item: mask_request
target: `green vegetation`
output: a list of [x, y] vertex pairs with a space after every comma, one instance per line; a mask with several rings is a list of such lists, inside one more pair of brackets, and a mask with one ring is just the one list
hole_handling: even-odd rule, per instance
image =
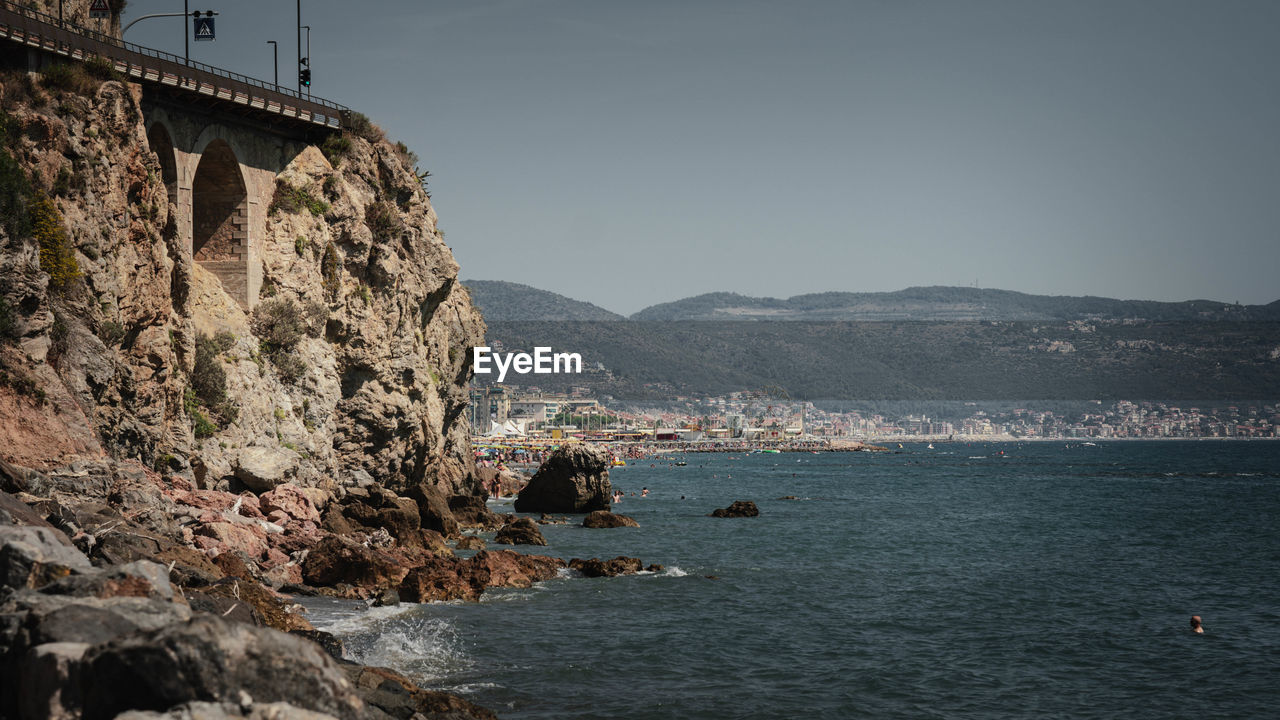
[[66, 165], [59, 169], [52, 187], [52, 194], [57, 197], [66, 197], [70, 193], [72, 181], [72, 172]]
[[[588, 386], [594, 392], [631, 400], [667, 399], [674, 395], [706, 396], [779, 385], [795, 399], [928, 400], [1075, 400], [1157, 398], [1166, 400], [1245, 399], [1280, 395], [1280, 375], [1270, 354], [1280, 343], [1280, 324], [1273, 322], [1159, 322], [1118, 320], [1081, 326], [1078, 322], [803, 322], [799, 321], [569, 322], [488, 322], [488, 341], [501, 341], [508, 351], [531, 351], [536, 344], [583, 355], [584, 374], [538, 375], [535, 384], [550, 391], [566, 391], [571, 386]], [[609, 373], [590, 372], [598, 361]], [[523, 377], [508, 375], [507, 382], [520, 384]]]
[[338, 133], [329, 135], [321, 146], [321, 150], [334, 168], [339, 167], [343, 158], [350, 154], [353, 146], [349, 137]]
[[101, 82], [89, 73], [84, 66], [78, 63], [68, 63], [66, 64], [53, 64], [44, 69], [42, 73], [42, 84], [47, 88], [56, 89], [83, 95], [94, 95]]
[[317, 334], [327, 316], [327, 308], [321, 303], [310, 303], [304, 308], [288, 298], [278, 297], [263, 302], [255, 309], [251, 327], [260, 340], [260, 349], [270, 360], [282, 380], [287, 383], [295, 383], [307, 370], [307, 364], [294, 352], [304, 336]]
[[571, 299], [567, 297], [521, 284], [502, 281], [467, 280], [463, 283], [469, 291], [474, 305], [479, 308], [487, 321], [562, 320], [624, 320], [624, 316], [609, 311], [596, 305]]
[[15, 335], [17, 327], [17, 320], [12, 308], [5, 299], [4, 297], [0, 296], [0, 343], [11, 341]]
[[305, 252], [310, 246], [310, 241], [304, 236], [300, 235], [295, 238], [295, 251], [298, 256], [302, 258], [305, 254]]
[[[235, 339], [231, 333], [221, 332], [213, 336], [201, 334], [197, 336], [195, 360], [189, 384], [184, 395], [184, 406], [193, 424], [193, 430], [197, 438], [209, 437], [222, 428], [234, 423], [238, 417], [239, 407], [228, 398], [226, 388], [226, 373], [221, 360], [221, 355], [233, 347]], [[208, 416], [202, 410], [209, 411]]]
[[7, 114], [0, 112], [0, 221], [9, 237], [22, 237], [30, 231], [30, 219], [28, 207], [32, 189], [27, 175], [10, 152], [9, 148], [14, 139], [15, 131], [11, 128], [12, 120]]
[[365, 221], [376, 241], [384, 241], [397, 238], [404, 232], [404, 225], [399, 211], [395, 204], [385, 201], [377, 201], [368, 206], [366, 210]]
[[47, 397], [45, 392], [32, 377], [17, 371], [11, 372], [0, 364], [0, 386], [7, 386], [19, 395], [29, 397], [41, 405], [45, 404]]
[[51, 288], [62, 289], [82, 276], [64, 226], [62, 216], [50, 198], [38, 190], [31, 198], [30, 209], [32, 232], [39, 245], [41, 269], [49, 274]]
[[352, 111], [346, 119], [351, 133], [358, 137], [360, 137], [371, 143], [376, 143], [385, 139], [385, 133], [365, 115], [357, 111]]
[[304, 208], [314, 216], [322, 216], [330, 210], [330, 204], [313, 196], [307, 188], [293, 186], [283, 179], [279, 179], [277, 183], [271, 204], [268, 209], [269, 214], [274, 214], [281, 211], [290, 213], [299, 212]]
[[112, 320], [105, 320], [99, 323], [98, 334], [100, 340], [109, 347], [117, 345], [125, 338], [127, 331], [125, 327], [121, 324]]
[[322, 285], [326, 291], [332, 297], [336, 295], [340, 287], [340, 279], [341, 262], [336, 248], [331, 241], [326, 246], [323, 254], [321, 263]]

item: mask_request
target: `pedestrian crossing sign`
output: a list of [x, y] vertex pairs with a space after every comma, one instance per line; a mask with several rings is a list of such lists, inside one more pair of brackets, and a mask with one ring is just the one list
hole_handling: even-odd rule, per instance
[[202, 17], [194, 19], [194, 39], [197, 41], [211, 41], [215, 40], [215, 32], [214, 17]]
[[89, 14], [91, 18], [97, 19], [110, 17], [111, 13], [107, 0], [92, 0], [89, 9]]

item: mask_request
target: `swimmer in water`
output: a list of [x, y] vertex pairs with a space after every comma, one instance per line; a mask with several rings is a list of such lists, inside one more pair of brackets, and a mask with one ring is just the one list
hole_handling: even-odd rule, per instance
[[1203, 634], [1204, 630], [1202, 626], [1201, 616], [1195, 615], [1190, 617], [1191, 632], [1198, 634]]

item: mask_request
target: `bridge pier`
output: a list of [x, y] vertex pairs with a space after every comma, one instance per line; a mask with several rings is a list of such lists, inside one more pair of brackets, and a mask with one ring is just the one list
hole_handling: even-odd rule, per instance
[[263, 279], [262, 251], [268, 210], [273, 199], [277, 175], [306, 145], [289, 136], [286, 129], [267, 127], [238, 117], [171, 107], [164, 103], [149, 102], [144, 94], [143, 110], [152, 151], [160, 158], [162, 177], [176, 211], [176, 227], [181, 242], [193, 259], [217, 276], [226, 292], [247, 312], [256, 306]]

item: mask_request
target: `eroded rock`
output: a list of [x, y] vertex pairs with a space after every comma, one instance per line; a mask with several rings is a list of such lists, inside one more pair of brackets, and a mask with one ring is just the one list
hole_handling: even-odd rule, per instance
[[755, 503], [751, 501], [734, 501], [731, 505], [726, 508], [719, 508], [710, 513], [709, 517], [728, 518], [753, 517], [759, 516], [759, 511]]
[[612, 490], [609, 479], [610, 458], [608, 452], [597, 446], [588, 444], [562, 445], [546, 459], [515, 501], [514, 508], [517, 512], [582, 513], [610, 509]]
[[629, 516], [615, 514], [608, 511], [601, 510], [589, 513], [584, 519], [582, 525], [587, 528], [598, 528], [639, 527], [639, 523]]

